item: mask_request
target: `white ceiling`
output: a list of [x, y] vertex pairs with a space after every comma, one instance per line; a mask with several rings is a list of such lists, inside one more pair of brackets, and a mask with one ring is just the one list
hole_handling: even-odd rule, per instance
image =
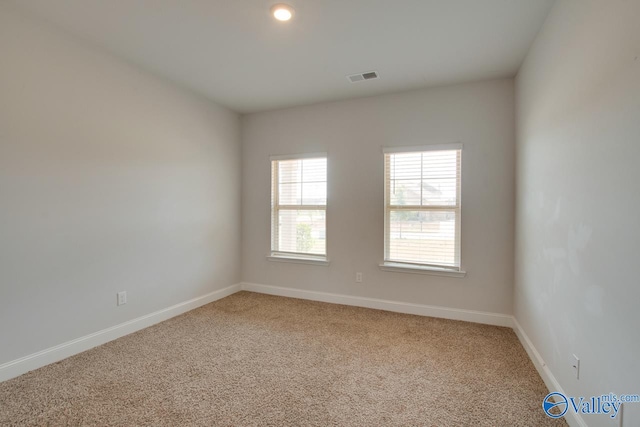
[[[296, 10], [295, 19], [285, 24], [272, 19], [268, 10], [277, 0], [14, 0], [17, 4], [85, 39], [153, 72], [168, 78], [238, 112], [252, 112], [282, 107], [406, 90], [415, 88], [515, 75], [554, 0], [287, 0]], [[378, 71], [381, 79], [350, 84], [345, 75], [372, 70]]]

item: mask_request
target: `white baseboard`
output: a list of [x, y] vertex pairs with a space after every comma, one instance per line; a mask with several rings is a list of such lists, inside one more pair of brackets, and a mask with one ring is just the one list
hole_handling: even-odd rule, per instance
[[387, 300], [363, 297], [312, 291], [243, 282], [241, 286], [243, 290], [259, 293], [338, 304], [377, 309], [395, 312], [441, 318], [508, 327], [513, 328], [513, 316], [502, 314], [477, 311], [409, 303]]
[[[533, 363], [539, 374], [550, 392], [560, 392], [566, 396], [566, 394], [553, 374], [531, 341], [522, 328], [518, 321], [514, 316], [513, 320], [514, 324], [513, 328], [520, 341]], [[568, 424], [572, 427], [588, 427], [587, 423], [583, 420], [581, 416], [570, 410], [568, 410], [564, 417]]]
[[[363, 297], [304, 290], [243, 282], [210, 293], [85, 336], [0, 365], [0, 382], [16, 377], [30, 371], [61, 360], [153, 325], [243, 290], [259, 293], [317, 301], [383, 310], [395, 312], [479, 323], [513, 328], [520, 341], [549, 390], [564, 393], [562, 388], [514, 316], [503, 314], [426, 305]], [[588, 427], [585, 421], [577, 414], [568, 411], [565, 418], [571, 427]]]
[[153, 325], [230, 295], [237, 292], [241, 289], [240, 283], [230, 286], [143, 316], [120, 324], [61, 344], [21, 358], [0, 365], [0, 382], [16, 377], [30, 371], [61, 360]]

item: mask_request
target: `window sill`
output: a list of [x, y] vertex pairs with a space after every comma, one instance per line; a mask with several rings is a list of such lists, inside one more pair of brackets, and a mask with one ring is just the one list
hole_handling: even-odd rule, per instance
[[273, 255], [269, 255], [266, 257], [268, 261], [277, 262], [283, 262], [314, 265], [326, 266], [330, 263], [328, 259], [300, 257], [294, 256]]
[[379, 265], [379, 268], [384, 271], [406, 273], [421, 274], [450, 277], [462, 278], [466, 276], [466, 271], [456, 271], [438, 268], [399, 263], [390, 262], [386, 262]]

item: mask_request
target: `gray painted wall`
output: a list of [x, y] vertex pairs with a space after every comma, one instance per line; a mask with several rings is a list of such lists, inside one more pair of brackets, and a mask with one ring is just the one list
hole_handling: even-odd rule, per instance
[[[4, 4], [0, 8], [0, 364], [239, 282], [240, 279], [240, 163], [239, 116], [98, 51], [85, 46], [40, 22], [25, 18]], [[126, 306], [116, 307], [116, 291], [127, 290], [129, 301]]]
[[[514, 198], [514, 95], [513, 80], [505, 79], [301, 107], [247, 115], [242, 118], [243, 172], [243, 281], [301, 289], [508, 314], [512, 312]], [[383, 147], [447, 143], [458, 141], [464, 144], [462, 171], [462, 264], [468, 275], [463, 279], [381, 271], [378, 266], [383, 257]], [[328, 255], [331, 261], [329, 267], [270, 262], [265, 258], [270, 249], [270, 155], [296, 154], [307, 152], [328, 152]], [[357, 270], [364, 273], [364, 283], [354, 283]]]
[[[640, 393], [640, 371], [637, 360], [640, 354], [639, 314], [640, 288], [635, 264], [640, 253], [640, 167], [640, 24], [640, 1], [560, 0], [554, 7], [517, 77], [517, 258], [514, 314], [566, 392], [574, 396], [589, 396], [610, 393]], [[640, 425], [640, 403], [627, 405], [624, 426]], [[619, 425], [606, 417], [584, 416], [590, 426]], [[574, 352], [581, 360], [580, 380], [575, 379], [569, 360]]]

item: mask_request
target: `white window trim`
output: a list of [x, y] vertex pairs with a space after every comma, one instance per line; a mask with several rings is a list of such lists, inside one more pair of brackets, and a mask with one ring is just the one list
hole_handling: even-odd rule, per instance
[[[273, 198], [275, 194], [275, 204], [279, 206], [278, 201], [279, 192], [277, 186], [277, 180], [274, 180], [273, 161], [322, 158], [326, 159], [328, 169], [328, 153], [324, 152], [319, 152], [315, 153], [307, 153], [287, 155], [272, 155], [269, 157], [271, 176], [271, 225], [270, 252], [266, 257], [268, 261], [283, 262], [329, 266], [328, 249], [328, 231], [327, 204], [323, 205], [295, 205], [296, 210], [325, 210], [325, 254], [321, 255], [273, 250], [274, 242], [278, 240], [278, 235], [275, 231], [273, 220], [274, 216], [274, 202]], [[327, 172], [327, 191], [328, 189], [328, 170]]]
[[[442, 276], [457, 277], [461, 278], [466, 277], [466, 272], [462, 267], [461, 247], [462, 243], [461, 227], [462, 209], [461, 195], [462, 191], [461, 187], [462, 179], [462, 163], [460, 166], [458, 188], [458, 198], [456, 224], [456, 237], [458, 263], [457, 267], [401, 262], [388, 259], [389, 241], [389, 219], [391, 207], [388, 202], [390, 197], [386, 166], [386, 154], [417, 152], [457, 150], [463, 151], [463, 144], [458, 142], [453, 143], [412, 146], [390, 147], [382, 147], [383, 155], [384, 181], [384, 261], [379, 264], [379, 268], [384, 271]], [[433, 210], [438, 209], [438, 207], [431, 207], [423, 210]]]
[[459, 150], [463, 150], [463, 144], [458, 142], [452, 142], [454, 143], [425, 145], [411, 146], [389, 147], [383, 147], [382, 149], [385, 154], [416, 152], [438, 151]]
[[328, 158], [327, 153], [319, 152], [317, 153], [306, 153], [291, 155], [270, 155], [270, 162], [274, 161], [287, 160], [311, 159], [316, 158]]
[[273, 252], [269, 255], [266, 256], [267, 260], [275, 262], [285, 262], [303, 264], [317, 265], [322, 266], [328, 266], [330, 263], [329, 259], [324, 256], [302, 256], [298, 254], [287, 253], [279, 252]]
[[379, 265], [380, 270], [391, 272], [409, 273], [416, 274], [421, 274], [439, 276], [462, 278], [466, 277], [466, 271], [460, 270], [451, 270], [443, 268], [414, 264], [391, 262], [384, 262]]

